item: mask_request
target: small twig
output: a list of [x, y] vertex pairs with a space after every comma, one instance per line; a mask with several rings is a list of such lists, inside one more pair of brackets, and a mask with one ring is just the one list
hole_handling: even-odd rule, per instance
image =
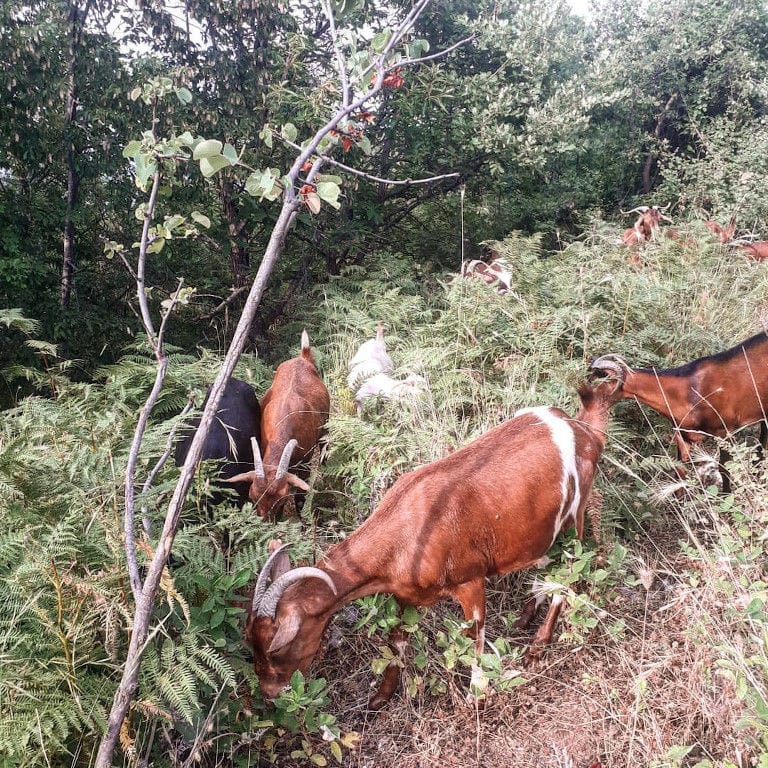
[[166, 312], [162, 314], [161, 324], [156, 341], [158, 349], [162, 349], [164, 333], [166, 328], [167, 322], [175, 306], [179, 299], [179, 293], [184, 283], [184, 278], [181, 276], [176, 290], [172, 296], [170, 304]]
[[[329, 164], [353, 175], [378, 183], [393, 186], [406, 186], [431, 183], [450, 178], [457, 178], [461, 175], [457, 172], [430, 177], [415, 179], [406, 179], [402, 180], [381, 178], [346, 165], [334, 159], [327, 155], [321, 155], [323, 161]], [[294, 149], [301, 151], [301, 147], [293, 142], [291, 142], [281, 136], [280, 139], [288, 146]], [[309, 175], [306, 179], [310, 180]]]
[[324, 9], [329, 22], [329, 28], [330, 32], [339, 75], [342, 83], [342, 105], [346, 107], [349, 103], [350, 93], [350, 87], [347, 70], [342, 52], [339, 45], [338, 36], [333, 13], [328, 0], [324, 1]]
[[204, 320], [209, 320], [225, 309], [238, 297], [249, 290], [250, 286], [246, 285], [232, 291], [228, 297], [222, 301], [212, 310], [201, 318]]

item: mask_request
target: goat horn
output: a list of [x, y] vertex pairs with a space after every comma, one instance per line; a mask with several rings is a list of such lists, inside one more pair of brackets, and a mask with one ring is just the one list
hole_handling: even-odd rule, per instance
[[616, 377], [623, 384], [629, 367], [625, 360], [619, 355], [605, 355], [592, 361], [590, 365], [590, 370], [598, 370], [606, 372]]
[[286, 473], [288, 469], [292, 455], [298, 444], [297, 439], [291, 439], [286, 445], [283, 450], [274, 479], [281, 479]]
[[286, 588], [290, 585], [305, 578], [318, 578], [323, 580], [336, 596], [337, 590], [331, 577], [324, 571], [315, 567], [298, 567], [282, 575], [270, 586], [256, 610], [256, 617], [264, 617], [275, 618], [279, 601]]
[[252, 435], [251, 440], [252, 451], [254, 460], [254, 470], [258, 479], [263, 480], [265, 479], [265, 473], [263, 465], [263, 462], [257, 438]]
[[635, 208], [628, 211], [622, 211], [620, 212], [624, 215], [635, 213], [644, 213], [648, 210], [648, 206], [640, 206]]
[[291, 546], [290, 542], [281, 545], [270, 554], [260, 572], [257, 581], [254, 591], [252, 602], [252, 613], [257, 611], [267, 590], [267, 584], [271, 576], [271, 572], [275, 561], [278, 556], [282, 551]]

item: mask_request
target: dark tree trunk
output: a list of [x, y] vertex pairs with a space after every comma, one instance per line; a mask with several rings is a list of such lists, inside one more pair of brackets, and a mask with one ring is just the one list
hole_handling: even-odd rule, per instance
[[78, 96], [76, 74], [77, 52], [82, 40], [82, 34], [90, 3], [87, 3], [81, 12], [75, 1], [71, 3], [68, 17], [69, 31], [68, 70], [68, 80], [64, 120], [65, 159], [67, 171], [67, 187], [66, 208], [63, 229], [63, 254], [60, 295], [60, 306], [64, 309], [69, 308], [74, 287], [74, 275], [76, 259], [75, 248], [75, 230], [73, 218], [78, 196], [79, 177], [75, 159], [74, 126], [78, 103]]
[[232, 182], [224, 180], [220, 187], [220, 192], [223, 209], [223, 214], [228, 227], [230, 262], [233, 286], [236, 289], [245, 286], [248, 282], [248, 275], [250, 264], [247, 242], [246, 222], [241, 220], [233, 192]]
[[643, 170], [642, 183], [642, 192], [644, 195], [650, 192], [652, 184], [651, 176], [654, 162], [657, 156], [656, 147], [663, 134], [667, 116], [679, 96], [677, 92], [670, 96], [662, 111], [658, 116], [656, 126], [654, 132], [654, 145], [650, 149], [645, 162]]

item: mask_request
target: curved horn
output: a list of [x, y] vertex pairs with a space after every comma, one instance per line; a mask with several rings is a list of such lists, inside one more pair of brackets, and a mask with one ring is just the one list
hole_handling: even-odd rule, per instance
[[594, 359], [590, 365], [590, 370], [595, 370], [602, 371], [617, 378], [623, 384], [627, 373], [630, 369], [624, 358], [619, 355], [614, 354], [610, 354]]
[[265, 562], [259, 574], [254, 591], [251, 610], [256, 613], [267, 590], [267, 584], [271, 576], [273, 565], [278, 556], [282, 551], [291, 546], [291, 542], [281, 545], [273, 551]]
[[286, 473], [288, 469], [292, 455], [298, 444], [297, 439], [291, 439], [286, 445], [283, 450], [274, 479], [281, 479]]
[[252, 435], [251, 440], [252, 451], [254, 460], [254, 471], [258, 479], [265, 480], [265, 473], [259, 445], [256, 437]]
[[278, 604], [283, 593], [288, 586], [305, 578], [318, 578], [323, 580], [336, 596], [337, 590], [331, 577], [324, 571], [315, 567], [298, 567], [279, 577], [269, 588], [258, 606], [256, 613], [256, 617], [264, 617], [275, 618]]
[[634, 213], [644, 213], [649, 210], [648, 206], [639, 206], [635, 208], [628, 211], [621, 211], [622, 215], [626, 215]]

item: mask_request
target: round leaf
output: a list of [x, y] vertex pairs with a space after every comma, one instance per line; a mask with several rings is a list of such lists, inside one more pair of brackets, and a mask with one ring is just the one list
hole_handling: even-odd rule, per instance
[[220, 141], [213, 139], [201, 141], [195, 148], [193, 154], [193, 159], [197, 160], [221, 154], [223, 146]]

